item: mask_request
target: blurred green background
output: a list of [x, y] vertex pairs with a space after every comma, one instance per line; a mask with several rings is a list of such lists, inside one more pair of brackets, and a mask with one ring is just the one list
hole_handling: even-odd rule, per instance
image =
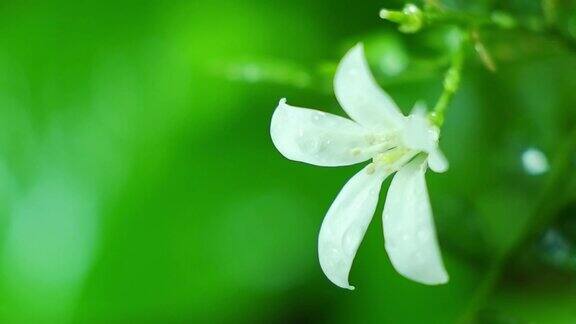
[[[468, 51], [462, 86], [448, 112], [440, 144], [452, 164], [448, 174], [428, 174], [427, 178], [442, 250], [451, 281], [445, 286], [427, 287], [404, 279], [393, 270], [384, 251], [381, 224], [382, 201], [356, 257], [351, 276], [356, 291], [338, 289], [323, 276], [316, 255], [316, 238], [324, 215], [339, 189], [361, 166], [322, 168], [287, 161], [275, 150], [269, 137], [270, 116], [280, 98], [287, 97], [290, 103], [343, 115], [330, 89], [337, 60], [356, 42], [365, 41], [371, 68], [405, 112], [421, 99], [431, 107], [440, 93], [454, 29], [445, 25], [412, 35], [399, 34], [393, 25], [377, 19], [379, 8], [402, 8], [403, 1], [361, 1], [295, 0], [288, 2], [259, 0], [121, 1], [3, 1], [0, 11], [0, 323], [448, 323], [472, 321], [483, 323], [576, 323], [576, 132], [576, 49], [553, 37], [518, 31], [480, 30], [483, 41], [499, 68], [494, 74], [483, 67], [474, 50]], [[484, 1], [444, 1], [449, 7], [485, 15], [497, 9], [528, 17], [542, 17], [541, 1]], [[576, 8], [571, 1], [556, 1], [557, 25], [565, 40], [576, 38]], [[533, 176], [522, 164], [522, 154], [533, 147], [549, 157], [550, 171]]]

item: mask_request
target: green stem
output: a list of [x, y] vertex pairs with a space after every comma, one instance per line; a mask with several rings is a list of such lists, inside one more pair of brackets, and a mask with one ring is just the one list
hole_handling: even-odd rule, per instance
[[541, 2], [542, 10], [544, 18], [545, 21], [548, 26], [552, 26], [556, 25], [557, 13], [557, 0], [542, 0]]
[[489, 267], [487, 273], [470, 302], [468, 307], [458, 322], [464, 324], [473, 323], [477, 313], [493, 291], [497, 286], [504, 271], [512, 261], [516, 255], [520, 254], [525, 246], [538, 239], [542, 232], [554, 222], [561, 207], [558, 201], [564, 202], [564, 200], [556, 198], [564, 196], [569, 186], [571, 178], [566, 176], [572, 168], [570, 156], [576, 149], [576, 126], [569, 133], [565, 140], [560, 146], [553, 162], [551, 171], [546, 183], [539, 197], [535, 208], [531, 216], [524, 232], [517, 238], [512, 246], [506, 252], [495, 259]]
[[[470, 301], [469, 305], [459, 322], [464, 323], [473, 323], [478, 311], [486, 301], [498, 284], [504, 271], [514, 258], [527, 245], [534, 241], [548, 226], [554, 222], [560, 208], [557, 197], [564, 195], [568, 188], [570, 177], [565, 176], [570, 172], [569, 154], [576, 149], [576, 127], [570, 133], [555, 157], [550, 174], [534, 210], [525, 229], [508, 250], [494, 259], [487, 270], [486, 276], [480, 284], [476, 293]], [[412, 29], [408, 32], [415, 32], [425, 25], [444, 24], [450, 24], [474, 31], [481, 28], [492, 28], [524, 31], [536, 34], [548, 35], [558, 40], [565, 45], [567, 49], [576, 52], [576, 39], [565, 34], [555, 24], [555, 9], [556, 0], [543, 0], [546, 21], [522, 20], [502, 12], [496, 12], [489, 16], [478, 16], [465, 13], [444, 10], [436, 1], [428, 0], [427, 10], [417, 16], [418, 28]], [[459, 87], [464, 58], [463, 47], [461, 42], [460, 47], [453, 57], [451, 65], [444, 79], [443, 91], [439, 99], [429, 117], [432, 122], [439, 127], [443, 125], [445, 112]], [[398, 22], [407, 26], [407, 18], [392, 17], [388, 15], [386, 10], [382, 18]]]
[[[542, 19], [531, 18], [525, 19], [515, 17], [505, 12], [497, 11], [488, 16], [477, 15], [454, 11], [440, 11], [436, 10], [424, 12], [424, 19], [423, 23], [427, 25], [442, 24], [447, 24], [456, 25], [465, 28], [492, 28], [523, 31], [536, 34], [548, 35], [564, 44], [567, 49], [572, 50], [576, 50], [576, 39], [567, 35], [560, 31], [554, 21], [555, 17], [551, 12], [555, 8], [552, 4], [548, 4], [544, 7], [553, 7], [544, 12], [546, 18]], [[556, 3], [552, 0], [545, 1], [544, 3]]]
[[445, 76], [443, 84], [443, 91], [440, 97], [429, 116], [431, 120], [436, 126], [441, 127], [444, 121], [444, 115], [447, 108], [451, 102], [455, 94], [459, 87], [464, 59], [463, 46], [461, 43], [459, 48], [454, 54], [451, 65]]

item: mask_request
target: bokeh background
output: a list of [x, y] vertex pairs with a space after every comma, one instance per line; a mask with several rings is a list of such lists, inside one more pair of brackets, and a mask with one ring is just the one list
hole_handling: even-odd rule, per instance
[[[323, 276], [316, 257], [316, 238], [325, 212], [345, 181], [362, 167], [322, 168], [287, 161], [274, 149], [269, 134], [270, 115], [281, 97], [292, 103], [343, 115], [331, 91], [331, 80], [338, 60], [355, 42], [364, 41], [372, 70], [406, 113], [418, 100], [432, 106], [440, 94], [455, 29], [443, 25], [414, 35], [400, 34], [393, 25], [377, 18], [380, 7], [402, 8], [402, 1], [252, 0], [129, 1], [5, 1], [0, 2], [0, 323], [447, 323], [475, 321], [482, 323], [576, 323], [576, 305], [576, 61], [576, 9], [571, 1], [552, 1], [558, 34], [480, 29], [481, 39], [499, 68], [493, 73], [484, 67], [476, 52], [469, 48], [461, 88], [447, 114], [440, 144], [452, 164], [448, 174], [428, 174], [427, 178], [442, 250], [451, 281], [445, 286], [427, 287], [404, 279], [393, 270], [383, 248], [381, 217], [382, 201], [356, 257], [351, 276], [356, 291], [338, 289]], [[497, 9], [537, 20], [543, 16], [542, 1], [444, 1], [448, 7], [484, 15]], [[543, 154], [551, 167], [536, 171], [524, 159], [531, 148]]]

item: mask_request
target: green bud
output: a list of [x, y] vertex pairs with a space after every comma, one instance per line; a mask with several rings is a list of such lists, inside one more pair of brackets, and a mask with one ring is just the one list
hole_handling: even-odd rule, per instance
[[424, 23], [424, 15], [420, 8], [413, 4], [407, 4], [402, 11], [395, 11], [384, 9], [380, 10], [380, 16], [381, 18], [389, 21], [394, 22], [399, 24], [399, 31], [406, 33], [414, 33], [420, 30]]
[[511, 29], [515, 27], [516, 27], [517, 23], [515, 19], [510, 15], [504, 12], [500, 11], [494, 11], [490, 17], [491, 21], [495, 24], [501, 28], [506, 29]]
[[450, 69], [447, 73], [447, 74], [444, 81], [444, 87], [447, 91], [454, 92], [456, 91], [459, 85], [460, 81], [460, 74], [458, 70], [454, 69]]
[[440, 114], [434, 111], [432, 113], [431, 111], [428, 115], [429, 120], [435, 125], [439, 127], [441, 127], [444, 121], [444, 117], [443, 114]]

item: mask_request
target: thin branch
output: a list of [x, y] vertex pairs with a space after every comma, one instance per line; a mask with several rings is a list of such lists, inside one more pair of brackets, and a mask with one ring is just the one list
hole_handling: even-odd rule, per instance
[[525, 230], [505, 253], [495, 259], [489, 267], [487, 273], [470, 302], [468, 307], [459, 320], [458, 323], [464, 324], [473, 323], [476, 315], [498, 284], [504, 271], [516, 256], [521, 253], [524, 247], [538, 239], [542, 232], [556, 220], [560, 206], [555, 198], [564, 194], [571, 178], [565, 176], [572, 169], [570, 156], [576, 149], [576, 127], [574, 127], [559, 148], [557, 154], [554, 158], [550, 175], [541, 193], [536, 206], [527, 225]]
[[464, 52], [464, 47], [461, 41], [461, 43], [458, 50], [454, 54], [451, 65], [445, 76], [443, 84], [443, 91], [433, 110], [430, 114], [430, 118], [435, 125], [441, 127], [444, 121], [444, 115], [447, 108], [452, 101], [453, 98], [460, 85], [461, 75], [465, 57]]

